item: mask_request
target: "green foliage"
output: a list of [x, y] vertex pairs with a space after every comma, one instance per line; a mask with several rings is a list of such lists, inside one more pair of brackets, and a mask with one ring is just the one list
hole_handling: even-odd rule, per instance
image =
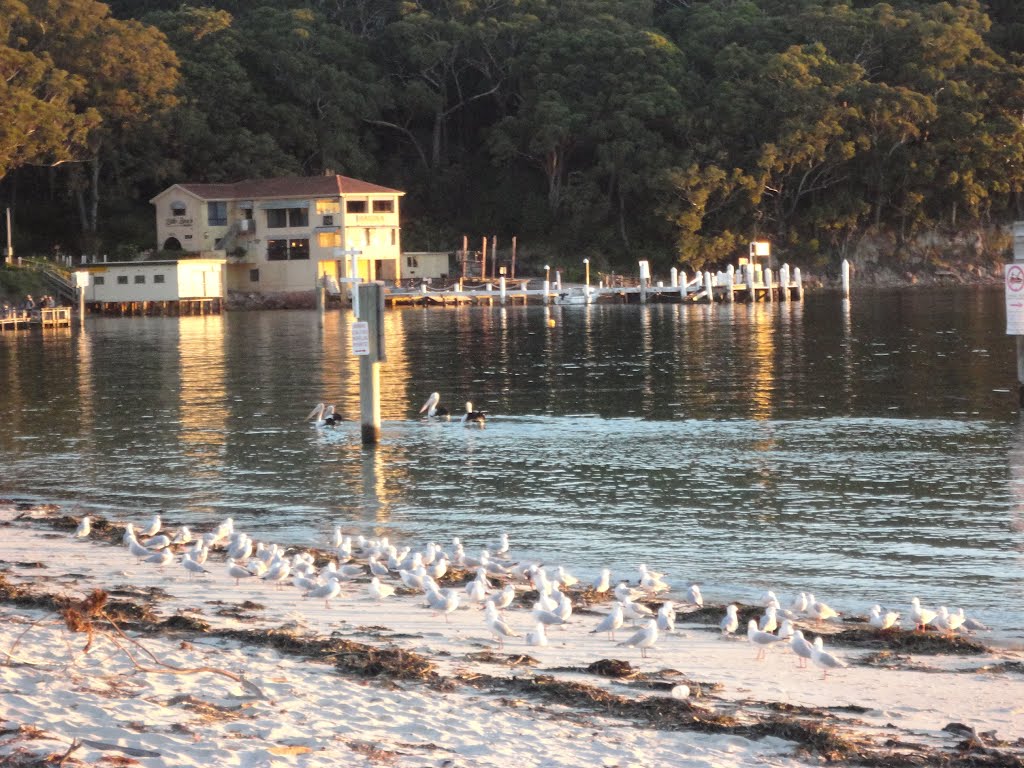
[[692, 269], [733, 260], [755, 236], [771, 238], [778, 256], [810, 262], [841, 257], [867, 233], [886, 229], [905, 239], [924, 229], [1005, 223], [1024, 214], [1024, 9], [1012, 0], [889, 0], [699, 0], [655, 3], [650, 0], [461, 0], [457, 2], [381, 0], [201, 0], [195, 6], [157, 0], [0, 0], [0, 193], [20, 194], [19, 237], [48, 251], [56, 242], [112, 252], [117, 243], [146, 245], [152, 237], [152, 211], [144, 201], [173, 181], [212, 181], [333, 171], [404, 189], [403, 243], [407, 249], [456, 249], [464, 232], [519, 238], [521, 254], [575, 263], [583, 252], [604, 269], [630, 268], [641, 254], [661, 268], [677, 265]]

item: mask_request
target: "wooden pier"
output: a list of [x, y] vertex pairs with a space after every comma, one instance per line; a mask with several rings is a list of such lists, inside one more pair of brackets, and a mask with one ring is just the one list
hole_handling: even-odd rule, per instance
[[[742, 267], [737, 270], [731, 267], [721, 273], [699, 272], [691, 279], [673, 269], [669, 285], [643, 280], [631, 286], [578, 285], [564, 286], [544, 281], [526, 279], [508, 280], [500, 277], [497, 281], [470, 285], [461, 280], [453, 286], [434, 290], [425, 284], [415, 288], [388, 288], [385, 293], [385, 303], [391, 305], [443, 306], [469, 304], [499, 305], [536, 303], [569, 305], [601, 302], [632, 303], [664, 302], [683, 303], [799, 301], [803, 299], [803, 286], [799, 268], [791, 270], [784, 264], [777, 274], [768, 269]], [[530, 287], [539, 281], [540, 287]]]
[[123, 301], [90, 302], [88, 306], [88, 311], [100, 314], [120, 316], [180, 316], [218, 314], [224, 311], [224, 300], [219, 297], [198, 298], [158, 301]]
[[68, 307], [55, 307], [53, 308], [43, 308], [31, 311], [23, 310], [16, 310], [5, 316], [0, 317], [0, 331], [28, 329], [32, 327], [48, 328], [65, 326], [71, 327], [72, 309]]

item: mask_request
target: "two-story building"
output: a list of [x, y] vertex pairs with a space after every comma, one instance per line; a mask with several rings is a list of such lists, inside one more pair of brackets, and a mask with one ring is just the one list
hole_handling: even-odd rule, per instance
[[404, 192], [339, 175], [312, 177], [292, 177], [248, 180], [232, 183], [179, 183], [168, 188], [149, 201], [156, 207], [157, 241], [160, 250], [227, 256], [227, 290], [266, 294], [311, 291], [323, 275], [336, 278], [358, 277], [364, 280], [398, 280], [401, 276], [399, 202]]

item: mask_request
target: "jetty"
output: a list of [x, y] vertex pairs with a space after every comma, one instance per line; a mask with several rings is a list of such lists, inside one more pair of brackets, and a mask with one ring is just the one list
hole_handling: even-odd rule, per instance
[[0, 316], [0, 331], [28, 329], [32, 327], [38, 327], [47, 328], [64, 326], [71, 327], [72, 309], [68, 307], [55, 307], [51, 308], [42, 308], [30, 311], [26, 310], [13, 310], [6, 315]]
[[496, 280], [468, 280], [464, 278], [450, 285], [436, 288], [425, 282], [416, 287], [400, 286], [386, 288], [384, 298], [386, 305], [444, 306], [466, 304], [519, 304], [536, 303], [547, 304], [636, 303], [661, 302], [684, 303], [802, 301], [804, 291], [800, 270], [784, 265], [776, 272], [756, 265], [742, 264], [738, 269], [730, 265], [726, 270], [717, 272], [697, 272], [692, 278], [673, 267], [669, 282], [652, 282], [642, 267], [640, 279], [627, 284], [620, 278], [613, 284], [563, 285], [560, 278], [553, 282], [547, 279], [500, 277]]

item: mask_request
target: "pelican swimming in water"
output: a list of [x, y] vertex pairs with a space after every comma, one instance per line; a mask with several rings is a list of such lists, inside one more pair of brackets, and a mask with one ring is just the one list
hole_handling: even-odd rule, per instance
[[449, 411], [445, 408], [438, 405], [440, 398], [439, 392], [433, 392], [418, 412], [422, 413], [426, 412], [426, 417], [450, 418]]
[[322, 403], [318, 403], [316, 407], [307, 415], [306, 420], [311, 421], [316, 428], [332, 427], [341, 421], [341, 418], [335, 414], [335, 406]]
[[482, 426], [485, 422], [487, 411], [477, 411], [473, 410], [472, 402], [468, 401], [465, 403], [466, 411], [462, 418], [462, 424], [476, 423]]

